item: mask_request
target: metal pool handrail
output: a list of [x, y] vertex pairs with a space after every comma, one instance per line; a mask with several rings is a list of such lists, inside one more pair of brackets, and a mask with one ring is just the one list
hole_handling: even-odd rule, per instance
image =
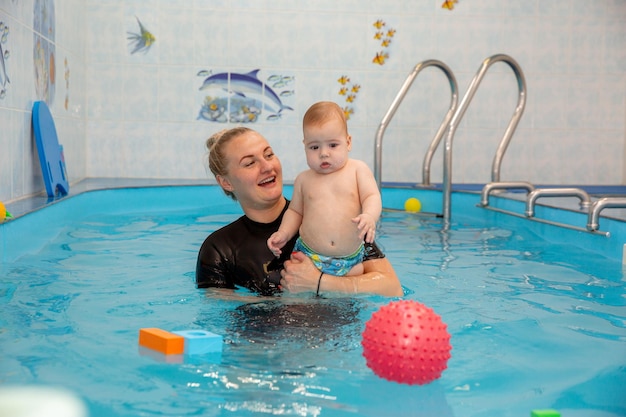
[[[603, 232], [598, 230], [599, 226], [598, 222], [600, 213], [604, 208], [626, 208], [626, 197], [618, 197], [602, 198], [592, 203], [590, 197], [586, 191], [578, 188], [553, 188], [537, 189], [530, 182], [494, 182], [486, 184], [483, 188], [481, 194], [481, 199], [477, 206], [494, 211], [534, 221], [584, 232], [588, 232], [609, 237], [609, 232]], [[581, 209], [589, 209], [588, 214], [588, 221], [585, 229], [580, 227], [558, 222], [536, 218], [534, 214], [534, 209], [537, 199], [543, 197], [577, 197], [581, 200], [580, 205]], [[490, 206], [489, 201], [489, 196], [496, 190], [504, 190], [525, 189], [527, 192], [524, 215], [510, 211]]]
[[483, 188], [481, 194], [481, 198], [479, 206], [484, 207], [489, 206], [489, 197], [492, 191], [496, 190], [511, 189], [526, 189], [529, 193], [535, 190], [535, 187], [531, 183], [527, 182], [519, 181], [514, 182], [494, 182], [486, 184]]
[[449, 124], [456, 109], [458, 100], [458, 91], [456, 79], [450, 68], [444, 63], [438, 60], [427, 60], [417, 64], [412, 71], [407, 77], [379, 125], [376, 133], [375, 146], [375, 158], [374, 175], [379, 188], [381, 188], [382, 159], [382, 142], [385, 130], [393, 117], [398, 108], [418, 74], [425, 68], [432, 66], [436, 67], [442, 70], [448, 79], [451, 90], [451, 100], [449, 109], [442, 122], [424, 158], [423, 175], [423, 185], [430, 185], [430, 164], [435, 151], [441, 140]]
[[526, 204], [525, 213], [527, 217], [533, 217], [535, 213], [535, 204], [538, 199], [544, 197], [577, 197], [580, 201], [580, 209], [586, 209], [590, 207], [591, 200], [587, 192], [578, 188], [546, 188], [542, 189], [536, 189], [530, 192], [527, 197]]
[[587, 230], [592, 231], [597, 231], [599, 228], [599, 220], [600, 212], [606, 208], [626, 208], [626, 198], [622, 197], [605, 197], [593, 202], [589, 210], [588, 215]]
[[519, 65], [512, 57], [502, 54], [498, 54], [485, 59], [473, 79], [459, 106], [451, 120], [448, 129], [448, 133], [444, 141], [443, 188], [443, 211], [444, 227], [449, 226], [451, 210], [450, 204], [451, 198], [452, 154], [452, 145], [455, 132], [458, 126], [488, 69], [496, 62], [505, 62], [513, 71], [516, 77], [519, 91], [518, 98], [518, 102], [511, 120], [499, 145], [494, 158], [492, 166], [492, 182], [499, 182], [500, 178], [500, 167], [502, 159], [510, 141], [524, 110], [526, 101], [526, 83], [524, 75]]

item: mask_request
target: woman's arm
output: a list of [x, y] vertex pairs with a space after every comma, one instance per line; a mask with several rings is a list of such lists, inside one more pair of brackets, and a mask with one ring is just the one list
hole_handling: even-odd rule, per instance
[[[364, 273], [360, 275], [339, 277], [323, 273], [319, 289], [319, 294], [334, 292], [350, 294], [359, 293], [369, 293], [392, 297], [403, 296], [403, 291], [398, 278], [390, 262], [385, 258], [380, 258], [363, 261]], [[296, 293], [308, 291], [316, 292], [321, 272], [315, 267], [310, 259], [300, 252], [292, 253], [291, 259], [285, 262], [284, 269], [281, 273], [281, 289]]]

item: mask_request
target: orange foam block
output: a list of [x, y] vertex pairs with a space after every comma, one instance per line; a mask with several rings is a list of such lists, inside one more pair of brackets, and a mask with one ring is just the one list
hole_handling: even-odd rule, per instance
[[185, 338], [179, 335], [171, 333], [161, 329], [155, 328], [143, 328], [139, 330], [139, 345], [162, 353], [166, 355], [175, 354], [183, 354], [184, 350]]

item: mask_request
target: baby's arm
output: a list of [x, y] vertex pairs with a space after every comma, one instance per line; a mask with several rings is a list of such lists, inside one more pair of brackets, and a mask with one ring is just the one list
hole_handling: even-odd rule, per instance
[[267, 242], [268, 247], [276, 257], [280, 256], [282, 247], [297, 233], [302, 222], [302, 196], [299, 178], [296, 178], [292, 199], [290, 204], [282, 219], [279, 229], [271, 235]]
[[280, 256], [282, 247], [294, 236], [299, 229], [302, 220], [302, 216], [290, 207], [285, 213], [278, 231], [274, 232], [270, 237], [267, 242], [268, 247], [276, 257]]
[[357, 181], [362, 210], [360, 215], [351, 220], [356, 223], [359, 231], [359, 237], [369, 243], [373, 242], [376, 230], [376, 224], [380, 217], [382, 210], [382, 199], [375, 179], [369, 167], [363, 161], [354, 161], [358, 163], [356, 172], [357, 174]]

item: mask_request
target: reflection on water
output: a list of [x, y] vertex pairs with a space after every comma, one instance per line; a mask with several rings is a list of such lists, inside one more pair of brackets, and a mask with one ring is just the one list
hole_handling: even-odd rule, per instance
[[[207, 380], [223, 389], [224, 409], [237, 415], [262, 413], [309, 416], [315, 415], [406, 416], [453, 416], [452, 410], [446, 401], [444, 389], [438, 382], [419, 388], [389, 382], [376, 377], [364, 366], [364, 360], [361, 356], [361, 333], [364, 327], [364, 316], [369, 316], [375, 306], [369, 299], [351, 298], [301, 298], [291, 299], [267, 300], [245, 304], [224, 312], [225, 336], [228, 341], [224, 348], [220, 370], [203, 374]], [[214, 319], [208, 314], [196, 323], [201, 326]]]

